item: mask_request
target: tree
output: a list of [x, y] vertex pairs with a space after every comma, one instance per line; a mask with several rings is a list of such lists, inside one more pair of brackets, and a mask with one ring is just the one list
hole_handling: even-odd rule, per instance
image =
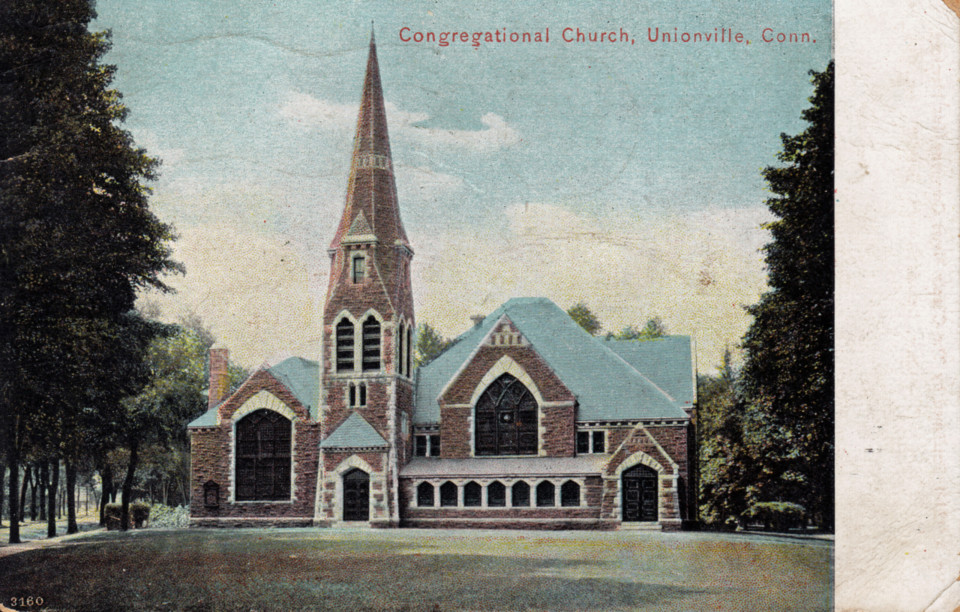
[[776, 220], [766, 225], [773, 239], [764, 249], [770, 290], [748, 310], [754, 319], [742, 342], [746, 354], [741, 383], [747, 412], [744, 416], [744, 440], [765, 475], [757, 484], [759, 501], [791, 501], [805, 506], [823, 528], [831, 529], [833, 517], [834, 426], [834, 269], [834, 171], [834, 69], [832, 61], [824, 72], [811, 72], [815, 92], [802, 116], [810, 125], [797, 136], [780, 135], [784, 148], [777, 158], [786, 165], [766, 168], [763, 173], [774, 196], [766, 201]]
[[569, 316], [586, 331], [591, 335], [596, 335], [602, 327], [600, 321], [584, 302], [581, 301], [571, 307], [566, 311]]
[[660, 338], [668, 334], [665, 326], [659, 317], [653, 317], [647, 321], [646, 325], [641, 330], [632, 325], [623, 328], [619, 333], [608, 334], [608, 338], [624, 341], [645, 341]]
[[[87, 393], [76, 393], [99, 375], [84, 356], [98, 352], [104, 337], [115, 337], [140, 288], [149, 287], [166, 290], [161, 275], [181, 269], [170, 258], [171, 230], [148, 210], [146, 181], [154, 179], [157, 163], [134, 145], [131, 135], [118, 126], [127, 114], [119, 93], [109, 88], [115, 69], [99, 62], [110, 46], [107, 33], [90, 33], [87, 28], [95, 13], [90, 0], [8, 0], [0, 4], [0, 436], [10, 471], [10, 491], [18, 488], [21, 456], [35, 441], [48, 460], [57, 459], [70, 444], [64, 437], [88, 401]], [[10, 521], [10, 542], [19, 542], [19, 523]], [[9, 496], [11, 514], [20, 513], [19, 499]], [[100, 362], [118, 366], [117, 360]]]
[[421, 323], [417, 329], [417, 336], [415, 348], [415, 367], [423, 367], [429, 363], [453, 344], [453, 341], [444, 337], [430, 325], [426, 323]]

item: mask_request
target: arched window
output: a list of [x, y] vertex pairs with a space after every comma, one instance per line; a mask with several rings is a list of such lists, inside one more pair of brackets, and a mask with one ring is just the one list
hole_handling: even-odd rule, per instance
[[434, 500], [434, 486], [426, 481], [417, 486], [417, 505], [420, 507], [433, 507], [435, 503]]
[[505, 507], [506, 493], [505, 486], [498, 481], [496, 481], [487, 486], [488, 506], [491, 507]]
[[521, 481], [516, 483], [512, 487], [512, 506], [516, 507], [521, 506], [530, 506], [530, 486], [525, 482]]
[[544, 481], [539, 484], [536, 489], [536, 505], [539, 507], [551, 507], [555, 505], [555, 487], [550, 481]]
[[464, 506], [480, 506], [482, 502], [482, 488], [478, 483], [471, 481], [464, 486]]
[[363, 322], [362, 329], [362, 371], [380, 370], [380, 365], [381, 327], [376, 318], [371, 315]]
[[458, 492], [456, 484], [449, 481], [440, 486], [440, 506], [458, 506]]
[[338, 372], [343, 371], [352, 371], [354, 368], [354, 351], [355, 333], [354, 324], [344, 317], [336, 326], [336, 369]]
[[409, 326], [406, 331], [406, 344], [407, 348], [406, 353], [406, 370], [407, 376], [411, 376], [412, 370], [412, 350], [413, 344], [412, 340], [413, 334], [412, 330]]
[[397, 373], [400, 375], [407, 375], [405, 368], [405, 362], [406, 358], [405, 349], [405, 326], [401, 323], [398, 327], [398, 332], [396, 338], [397, 349], [398, 353], [397, 364]]
[[566, 481], [561, 487], [561, 506], [580, 506], [580, 488], [579, 484], [573, 481]]
[[495, 380], [483, 393], [477, 403], [476, 410], [476, 442], [475, 451], [477, 455], [531, 455], [537, 453], [538, 439], [538, 407], [535, 399], [526, 386], [510, 374], [505, 373]]
[[240, 419], [236, 426], [236, 501], [265, 500], [282, 500], [290, 498], [291, 478], [291, 421], [280, 414], [270, 410], [260, 409]]

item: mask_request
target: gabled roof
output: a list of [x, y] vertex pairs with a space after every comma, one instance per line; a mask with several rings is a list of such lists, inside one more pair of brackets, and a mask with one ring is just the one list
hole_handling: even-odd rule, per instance
[[389, 446], [386, 440], [357, 412], [353, 412], [333, 433], [320, 443], [320, 448], [362, 448], [381, 447], [385, 448]]
[[678, 402], [685, 406], [691, 406], [696, 400], [696, 386], [693, 369], [693, 359], [691, 339], [687, 336], [666, 336], [661, 338], [641, 341], [620, 341], [609, 339], [604, 340], [605, 344]]
[[[302, 405], [308, 409], [311, 420], [317, 420], [319, 411], [319, 363], [299, 357], [290, 357], [265, 370], [287, 388]], [[188, 428], [205, 427], [212, 427], [218, 424], [217, 412], [219, 404], [208, 410], [188, 424]]]
[[319, 363], [299, 357], [291, 357], [269, 368], [268, 372], [286, 387], [296, 398], [299, 402], [307, 408], [311, 419], [316, 421], [319, 413]]
[[[418, 371], [414, 419], [415, 424], [436, 423], [441, 419], [437, 399], [445, 385], [454, 377], [493, 326], [506, 314], [526, 340], [554, 371], [563, 383], [576, 395], [579, 407], [576, 419], [580, 421], [624, 420], [650, 418], [687, 418], [682, 402], [672, 397], [602, 341], [588, 334], [553, 302], [545, 298], [513, 298], [454, 341], [453, 345], [429, 364]], [[692, 366], [687, 367], [688, 376], [693, 379]]]

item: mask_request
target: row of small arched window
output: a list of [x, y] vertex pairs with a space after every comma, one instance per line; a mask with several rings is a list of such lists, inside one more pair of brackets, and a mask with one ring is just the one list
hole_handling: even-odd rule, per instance
[[[512, 507], [529, 507], [533, 501], [537, 507], [554, 507], [558, 505], [556, 497], [557, 486], [549, 481], [542, 481], [533, 488], [526, 482], [520, 480], [508, 488], [502, 482], [494, 481], [486, 486], [486, 507], [506, 507], [508, 493]], [[560, 486], [560, 494], [559, 505], [565, 507], [579, 506], [581, 489], [579, 483], [569, 479]], [[457, 507], [462, 505], [458, 487], [453, 481], [448, 481], [439, 486], [439, 507]], [[483, 486], [473, 480], [463, 486], [462, 507], [483, 507]], [[435, 507], [437, 503], [435, 492], [437, 488], [432, 483], [423, 482], [416, 486], [417, 507]]]
[[[381, 324], [371, 313], [360, 325], [360, 370], [364, 372], [381, 370]], [[357, 338], [355, 323], [344, 317], [337, 323], [335, 331], [336, 357], [336, 371], [341, 372], [352, 372], [356, 370], [355, 353]], [[412, 369], [412, 328], [401, 323], [398, 330], [398, 373], [409, 377]]]

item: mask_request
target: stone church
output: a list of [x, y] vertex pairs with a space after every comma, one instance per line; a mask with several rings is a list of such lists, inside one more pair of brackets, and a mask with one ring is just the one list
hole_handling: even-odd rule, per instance
[[669, 530], [691, 525], [696, 519], [695, 372], [690, 338], [677, 335], [644, 342], [614, 341], [591, 336], [548, 298], [515, 298], [481, 318], [436, 359], [420, 369], [413, 366], [415, 320], [410, 271], [414, 254], [400, 217], [375, 45], [371, 39], [344, 211], [328, 252], [331, 264], [324, 311], [320, 362], [295, 357], [256, 371], [231, 394], [226, 393], [227, 350], [211, 350], [209, 410], [190, 424], [192, 471], [191, 526], [285, 525], [312, 526], [566, 528], [613, 529], [633, 526]]

